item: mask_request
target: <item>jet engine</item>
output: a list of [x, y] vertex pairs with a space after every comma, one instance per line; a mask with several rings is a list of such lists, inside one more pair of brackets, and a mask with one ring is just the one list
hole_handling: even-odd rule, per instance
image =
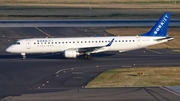
[[63, 57], [70, 58], [76, 58], [79, 54], [76, 50], [70, 49], [69, 50], [65, 50], [63, 54], [65, 56]]

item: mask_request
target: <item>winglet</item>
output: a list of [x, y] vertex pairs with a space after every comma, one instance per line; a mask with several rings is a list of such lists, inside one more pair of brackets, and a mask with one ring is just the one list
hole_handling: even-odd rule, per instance
[[111, 46], [114, 40], [114, 38], [105, 46], [107, 47]]
[[170, 15], [172, 14], [168, 13], [164, 13], [162, 16], [150, 31], [146, 33], [141, 35], [142, 36], [166, 36], [169, 22], [170, 18]]

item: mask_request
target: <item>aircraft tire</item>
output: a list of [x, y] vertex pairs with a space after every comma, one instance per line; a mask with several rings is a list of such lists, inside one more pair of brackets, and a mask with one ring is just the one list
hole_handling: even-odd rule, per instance
[[84, 58], [88, 60], [90, 60], [92, 58], [91, 55], [85, 55]]

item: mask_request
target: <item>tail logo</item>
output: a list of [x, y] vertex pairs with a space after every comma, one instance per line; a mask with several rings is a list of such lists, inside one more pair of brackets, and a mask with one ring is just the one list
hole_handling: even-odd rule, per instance
[[169, 17], [166, 15], [165, 16], [160, 24], [156, 29], [154, 32], [155, 35], [158, 33], [165, 23]]

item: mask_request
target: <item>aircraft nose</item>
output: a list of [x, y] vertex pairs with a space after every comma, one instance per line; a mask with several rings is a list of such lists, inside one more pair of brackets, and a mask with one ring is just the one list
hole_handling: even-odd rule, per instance
[[12, 48], [11, 46], [7, 48], [6, 51], [7, 52], [11, 52]]

